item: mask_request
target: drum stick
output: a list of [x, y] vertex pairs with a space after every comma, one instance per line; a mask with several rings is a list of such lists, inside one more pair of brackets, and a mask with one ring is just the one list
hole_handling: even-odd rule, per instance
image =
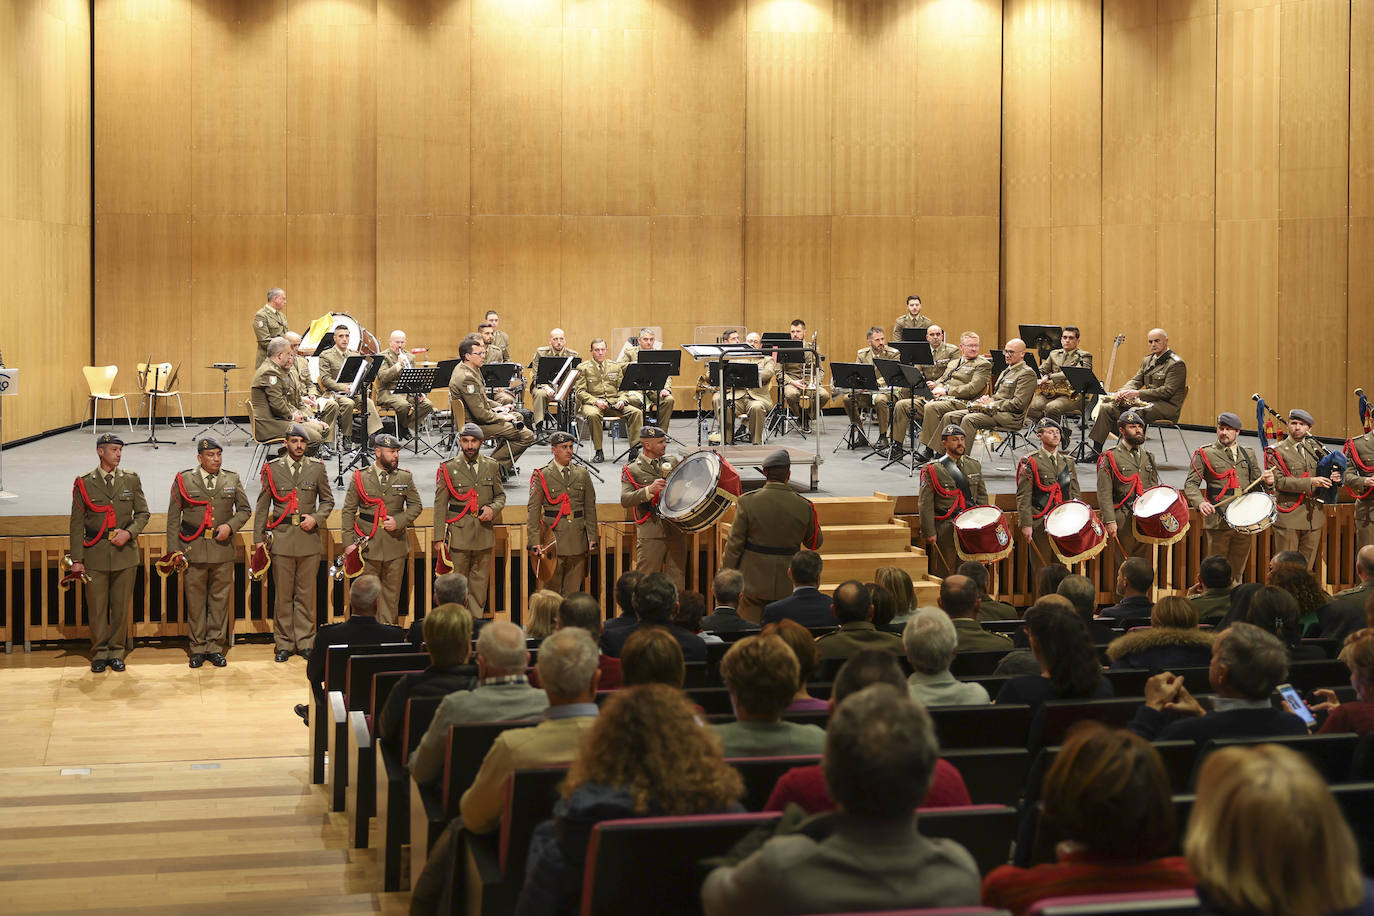
[[950, 564], [948, 559], [941, 548], [937, 540], [934, 545], [937, 553], [946, 569], [952, 574], [956, 567]]
[[1114, 543], [1123, 562], [1127, 559], [1127, 555], [1117, 535], [1113, 535], [1112, 540]]
[[1261, 478], [1257, 477], [1254, 481], [1243, 489], [1236, 493], [1224, 498], [1213, 504], [1214, 509], [1218, 509], [1230, 502], [1251, 491], [1256, 486], [1262, 482]]
[[1035, 543], [1033, 537], [1027, 538], [1023, 535], [1023, 539], [1029, 544], [1037, 558], [1041, 566], [1050, 565]]

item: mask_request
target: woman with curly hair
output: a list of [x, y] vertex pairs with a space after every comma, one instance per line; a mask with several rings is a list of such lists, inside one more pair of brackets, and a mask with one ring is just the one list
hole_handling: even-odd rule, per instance
[[[1320, 610], [1331, 601], [1331, 596], [1321, 587], [1313, 573], [1304, 566], [1290, 563], [1276, 563], [1267, 575], [1266, 584], [1283, 589], [1293, 596], [1297, 604], [1300, 624], [1300, 634], [1310, 625], [1317, 622]], [[1325, 657], [1324, 653], [1315, 657]]]
[[538, 825], [532, 837], [524, 884], [516, 911], [519, 915], [576, 913], [579, 905], [586, 850], [593, 827], [602, 820], [744, 811], [738, 800], [744, 791], [739, 773], [724, 762], [719, 738], [698, 724], [694, 711], [680, 691], [657, 683], [620, 689], [605, 702], [561, 788], [553, 819]]
[[1374, 629], [1365, 628], [1348, 635], [1338, 657], [1347, 664], [1350, 674], [1350, 683], [1356, 694], [1356, 700], [1342, 704], [1333, 690], [1323, 688], [1313, 691], [1324, 700], [1312, 708], [1329, 710], [1329, 714], [1318, 731], [1325, 733], [1354, 732], [1362, 736], [1374, 732]]
[[1025, 614], [1025, 627], [1033, 656], [1040, 663], [1041, 674], [1012, 677], [1002, 686], [994, 702], [998, 704], [1027, 704], [1035, 706], [1048, 699], [1083, 699], [1106, 698], [1114, 695], [1111, 683], [1106, 679], [1087, 625], [1068, 600], [1057, 594], [1039, 599]]

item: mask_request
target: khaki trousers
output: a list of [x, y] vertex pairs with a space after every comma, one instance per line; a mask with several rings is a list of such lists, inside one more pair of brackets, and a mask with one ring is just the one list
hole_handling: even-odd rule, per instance
[[277, 650], [296, 651], [313, 648], [315, 633], [316, 611], [316, 583], [321, 554], [313, 554], [306, 556], [272, 556], [272, 566], [275, 594], [273, 629], [275, 646]]
[[1124, 551], [1126, 557], [1134, 556], [1148, 559], [1152, 557], [1151, 544], [1138, 540], [1135, 535], [1133, 514], [1123, 508], [1116, 510], [1118, 529], [1118, 539], [1121, 545], [1120, 550], [1113, 544], [1108, 544], [1107, 551], [1113, 555], [1113, 565], [1121, 563], [1121, 551]]
[[1305, 556], [1309, 570], [1314, 568], [1321, 541], [1322, 527], [1308, 530], [1282, 528], [1276, 525], [1272, 528], [1271, 539], [1271, 547], [1275, 554], [1285, 550], [1298, 550]]
[[488, 548], [481, 550], [459, 550], [450, 548], [450, 554], [455, 572], [463, 575], [468, 580], [468, 594], [466, 604], [473, 617], [485, 617], [494, 548]]
[[385, 561], [370, 559], [365, 560], [364, 573], [378, 576], [381, 582], [381, 595], [377, 610], [377, 619], [382, 623], [388, 625], [396, 625], [399, 614], [399, 595], [408, 557], [401, 557]]
[[1078, 413], [1080, 406], [1080, 399], [1076, 397], [1062, 396], [1047, 398], [1044, 394], [1038, 393], [1033, 397], [1027, 416], [1028, 421], [1034, 422], [1047, 415], [1057, 420], [1066, 413]]
[[670, 577], [680, 592], [685, 589], [685, 572], [687, 556], [688, 536], [684, 534], [666, 538], [636, 538], [636, 570], [647, 574], [662, 572]]
[[1243, 582], [1250, 554], [1254, 543], [1254, 535], [1242, 534], [1224, 524], [1220, 527], [1204, 529], [1205, 555], [1217, 555], [1226, 557], [1231, 564], [1233, 585]]
[[127, 653], [130, 604], [137, 567], [133, 566], [126, 569], [113, 571], [86, 570], [92, 581], [84, 585], [84, 589], [92, 647], [91, 660], [123, 659]]
[[628, 441], [632, 444], [637, 443], [643, 419], [643, 412], [640, 407], [630, 404], [627, 399], [626, 407], [618, 410], [609, 405], [604, 411], [591, 402], [582, 408], [582, 415], [587, 418], [589, 431], [595, 451], [603, 451], [604, 431], [602, 423], [603, 418], [619, 418], [624, 421]]
[[588, 553], [570, 556], [558, 555], [553, 576], [544, 587], [554, 591], [565, 597], [582, 590], [587, 568]]
[[192, 564], [182, 572], [186, 605], [186, 617], [190, 634], [190, 647], [192, 654], [224, 653], [228, 647], [228, 627], [232, 588], [234, 581], [234, 562]]
[[889, 423], [891, 399], [886, 392], [871, 393], [867, 392], [849, 393], [842, 396], [841, 402], [851, 423], [857, 425], [859, 421], [859, 410], [864, 407], [872, 406], [875, 410], [877, 421], [877, 436], [882, 437], [887, 436]]
[[1356, 550], [1367, 545], [1374, 544], [1374, 496], [1360, 500], [1356, 505], [1355, 511], [1356, 527]]

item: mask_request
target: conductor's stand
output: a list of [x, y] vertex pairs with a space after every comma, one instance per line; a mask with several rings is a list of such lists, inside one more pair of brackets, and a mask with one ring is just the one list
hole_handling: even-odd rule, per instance
[[[852, 398], [860, 392], [868, 392], [870, 396], [878, 391], [879, 386], [877, 372], [874, 365], [867, 363], [854, 363], [836, 362], [831, 364], [832, 386], [837, 397], [842, 389], [849, 389]], [[852, 417], [847, 429], [831, 453], [837, 452], [840, 447], [844, 446], [851, 450], [870, 447], [870, 443], [858, 422]], [[854, 415], [858, 417], [857, 408]]]

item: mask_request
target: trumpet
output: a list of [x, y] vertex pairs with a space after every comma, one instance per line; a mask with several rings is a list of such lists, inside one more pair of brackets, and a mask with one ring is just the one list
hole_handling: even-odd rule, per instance
[[1145, 401], [1137, 397], [1123, 398], [1114, 398], [1117, 405], [1124, 409], [1148, 410], [1154, 406], [1154, 402]]
[[59, 562], [60, 577], [58, 584], [60, 591], [65, 592], [69, 590], [78, 579], [85, 584], [89, 584], [92, 580], [90, 576], [83, 571], [79, 575], [71, 572], [74, 562], [70, 554], [65, 554]]

